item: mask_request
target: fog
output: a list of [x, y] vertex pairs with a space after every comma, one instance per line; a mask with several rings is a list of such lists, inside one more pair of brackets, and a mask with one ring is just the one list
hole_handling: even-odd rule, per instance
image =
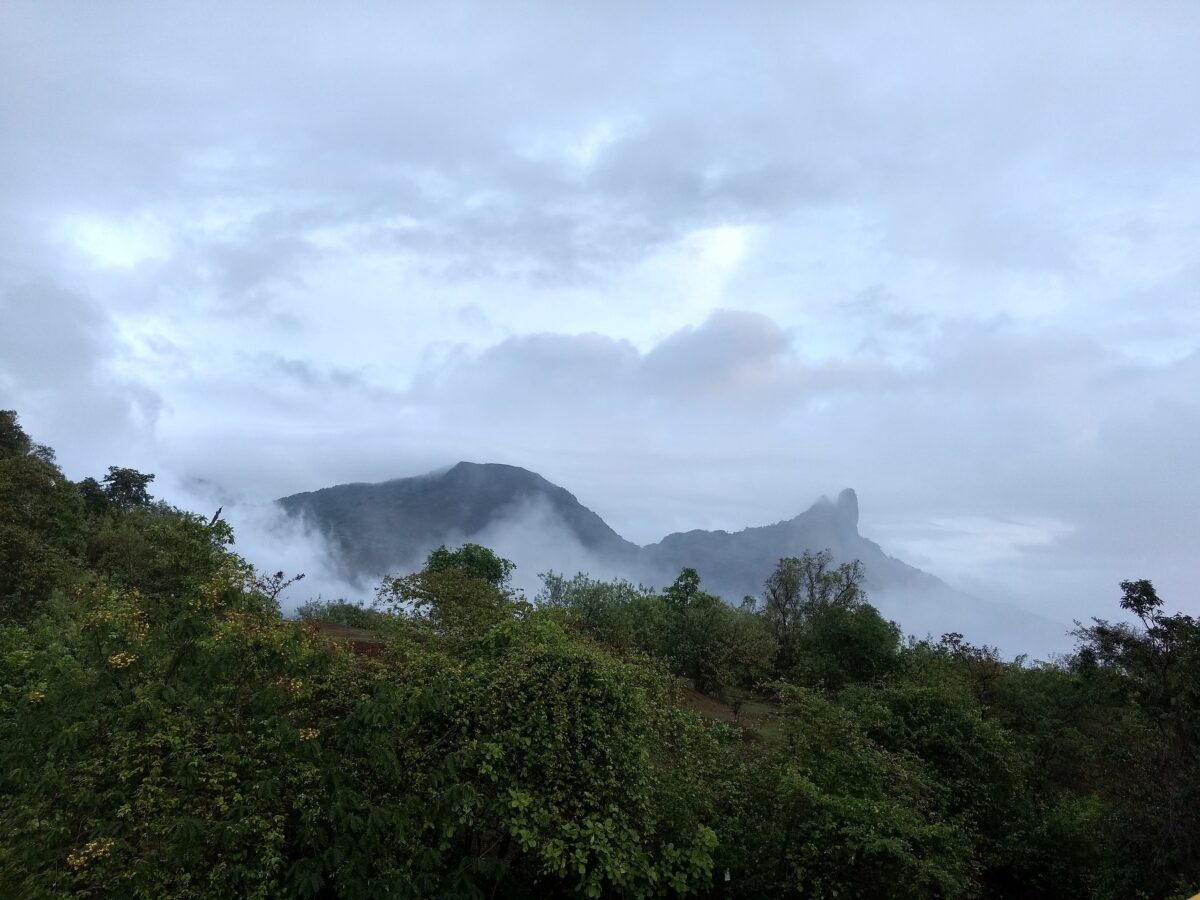
[[205, 517], [218, 514], [233, 530], [235, 552], [253, 566], [262, 577], [281, 572], [289, 579], [299, 575], [305, 576], [288, 587], [277, 598], [285, 615], [293, 615], [297, 607], [308, 601], [348, 599], [352, 602], [370, 602], [377, 583], [352, 577], [337, 560], [335, 549], [323, 535], [302, 517], [289, 517], [277, 503], [235, 495], [215, 485], [196, 480], [183, 481], [157, 476], [150, 487], [155, 499]]
[[[222, 513], [236, 531], [235, 550], [265, 574], [281, 570], [288, 576], [304, 573], [305, 578], [286, 589], [279, 598], [285, 614], [294, 614], [298, 606], [312, 599], [344, 599], [369, 606], [377, 585], [385, 574], [405, 574], [419, 570], [429, 552], [443, 544], [452, 548], [468, 542], [483, 544], [516, 564], [509, 586], [519, 595], [532, 600], [540, 591], [544, 574], [554, 572], [570, 576], [580, 572], [601, 580], [625, 579], [656, 589], [667, 587], [679, 573], [660, 565], [648, 565], [645, 560], [617, 560], [587, 550], [546, 500], [534, 498], [506, 508], [491, 524], [478, 532], [450, 532], [407, 557], [394, 560], [385, 570], [353, 579], [324, 535], [302, 516], [289, 516], [276, 504], [232, 503]], [[887, 618], [896, 622], [906, 637], [937, 640], [946, 632], [959, 632], [973, 643], [995, 647], [1005, 656], [1048, 660], [1073, 649], [1072, 623], [1016, 604], [982, 590], [964, 590], [962, 585], [942, 584], [923, 589], [893, 587], [868, 589], [868, 600]], [[721, 599], [737, 605], [743, 597], [726, 593]], [[824, 548], [796, 546], [795, 555]], [[761, 601], [761, 589], [752, 594]]]
[[569, 575], [582, 572], [601, 580], [629, 577], [635, 574], [587, 550], [547, 503], [538, 498], [509, 509], [503, 517], [476, 534], [459, 536], [459, 543], [469, 540], [487, 546], [501, 556], [516, 562], [511, 581], [512, 587], [532, 599], [542, 587], [541, 575], [551, 572]]

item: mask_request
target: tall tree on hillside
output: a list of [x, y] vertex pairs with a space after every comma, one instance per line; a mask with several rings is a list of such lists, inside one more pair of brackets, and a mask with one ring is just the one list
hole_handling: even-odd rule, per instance
[[764, 584], [764, 612], [773, 634], [780, 647], [781, 668], [787, 669], [793, 662], [791, 649], [800, 625], [820, 610], [828, 607], [853, 608], [866, 598], [862, 586], [864, 575], [862, 564], [857, 560], [834, 567], [831, 551], [827, 549], [814, 553], [806, 550], [802, 556], [782, 558]]
[[109, 466], [107, 474], [103, 478], [104, 492], [108, 500], [119, 509], [126, 510], [150, 505], [152, 499], [147, 487], [156, 477], [152, 474], [146, 474], [132, 468]]
[[430, 573], [455, 572], [485, 581], [500, 590], [507, 590], [515, 563], [499, 556], [487, 547], [474, 543], [467, 543], [454, 550], [449, 550], [444, 544], [430, 553], [427, 559], [425, 569]]
[[1110, 786], [1120, 798], [1121, 840], [1133, 865], [1128, 886], [1148, 889], [1150, 895], [1165, 895], [1182, 888], [1179, 877], [1189, 878], [1192, 886], [1200, 882], [1200, 621], [1183, 614], [1167, 615], [1153, 585], [1149, 580], [1123, 581], [1120, 606], [1138, 618], [1140, 626], [1097, 619], [1074, 633], [1082, 641], [1074, 663], [1097, 694], [1108, 692], [1116, 703], [1138, 712], [1130, 732], [1108, 757]]

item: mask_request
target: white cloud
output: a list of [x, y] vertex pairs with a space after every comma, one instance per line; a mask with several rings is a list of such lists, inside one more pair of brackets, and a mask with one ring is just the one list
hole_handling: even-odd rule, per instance
[[85, 214], [72, 215], [65, 218], [58, 228], [66, 241], [85, 253], [100, 267], [107, 268], [130, 269], [145, 262], [167, 259], [173, 250], [164, 225], [146, 212], [133, 218], [116, 220]]

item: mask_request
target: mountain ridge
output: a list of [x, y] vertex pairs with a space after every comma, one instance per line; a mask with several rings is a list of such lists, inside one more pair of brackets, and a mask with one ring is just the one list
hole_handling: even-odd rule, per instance
[[479, 533], [534, 498], [547, 501], [586, 549], [619, 557], [637, 551], [637, 545], [625, 540], [570, 492], [530, 470], [505, 464], [461, 461], [450, 467], [419, 475], [373, 483], [354, 482], [291, 495], [277, 501], [290, 516], [303, 515], [335, 546], [350, 574], [379, 576], [396, 566], [416, 561], [428, 550], [455, 537], [464, 539]]
[[345, 576], [360, 581], [419, 566], [428, 552], [440, 545], [477, 541], [511, 557], [525, 573], [576, 568], [598, 576], [621, 577], [658, 587], [668, 584], [684, 566], [697, 569], [706, 588], [732, 602], [761, 593], [763, 583], [780, 558], [829, 549], [837, 563], [860, 559], [865, 569], [865, 586], [873, 602], [912, 633], [958, 631], [998, 644], [1000, 636], [1012, 630], [1014, 612], [1036, 620], [1036, 615], [960, 593], [937, 577], [886, 553], [880, 545], [859, 533], [859, 500], [853, 488], [843, 489], [834, 500], [822, 496], [806, 510], [788, 519], [733, 531], [696, 529], [672, 533], [644, 546], [626, 540], [568, 490], [521, 466], [461, 461], [451, 466], [420, 475], [373, 483], [354, 482], [291, 495], [276, 501], [289, 516], [303, 518], [325, 538]]

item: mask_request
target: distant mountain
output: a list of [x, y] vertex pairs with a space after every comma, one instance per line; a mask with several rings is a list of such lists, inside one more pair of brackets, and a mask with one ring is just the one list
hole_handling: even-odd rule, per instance
[[419, 564], [430, 550], [442, 544], [467, 541], [535, 505], [550, 512], [586, 550], [604, 558], [628, 561], [641, 549], [621, 537], [565, 489], [526, 469], [509, 465], [460, 462], [446, 470], [373, 484], [351, 483], [282, 498], [278, 502], [291, 516], [303, 516], [327, 538], [348, 575], [373, 578], [402, 566]]
[[767, 526], [752, 527], [736, 532], [696, 530], [668, 535], [659, 542], [643, 548], [642, 561], [649, 569], [676, 572], [685, 565], [696, 568], [705, 584], [714, 591], [730, 599], [760, 594], [764, 580], [780, 558], [799, 555], [805, 550], [829, 549], [838, 561], [859, 560], [865, 565], [867, 589], [890, 590], [949, 589], [940, 579], [888, 556], [874, 543], [858, 533], [859, 508], [856, 492], [846, 488], [833, 503], [824, 497], [805, 512], [791, 519]]
[[696, 530], [669, 535], [645, 548], [625, 540], [567, 490], [528, 470], [509, 465], [460, 462], [446, 470], [374, 484], [351, 483], [286, 497], [277, 501], [290, 516], [302, 517], [326, 538], [345, 576], [368, 581], [389, 572], [416, 569], [431, 549], [476, 540], [514, 559], [526, 577], [549, 568], [564, 571], [586, 570], [599, 577], [621, 576], [653, 586], [669, 584], [683, 567], [696, 568], [706, 589], [732, 602], [761, 594], [763, 583], [780, 558], [829, 548], [837, 562], [859, 559], [865, 568], [868, 597], [888, 616], [900, 622], [907, 632], [919, 635], [959, 631], [976, 641], [1043, 656], [1065, 648], [1064, 626], [1011, 606], [984, 601], [955, 590], [939, 579], [886, 554], [878, 544], [858, 534], [859, 504], [854, 490], [843, 490], [835, 502], [824, 498], [793, 519], [734, 532]]

